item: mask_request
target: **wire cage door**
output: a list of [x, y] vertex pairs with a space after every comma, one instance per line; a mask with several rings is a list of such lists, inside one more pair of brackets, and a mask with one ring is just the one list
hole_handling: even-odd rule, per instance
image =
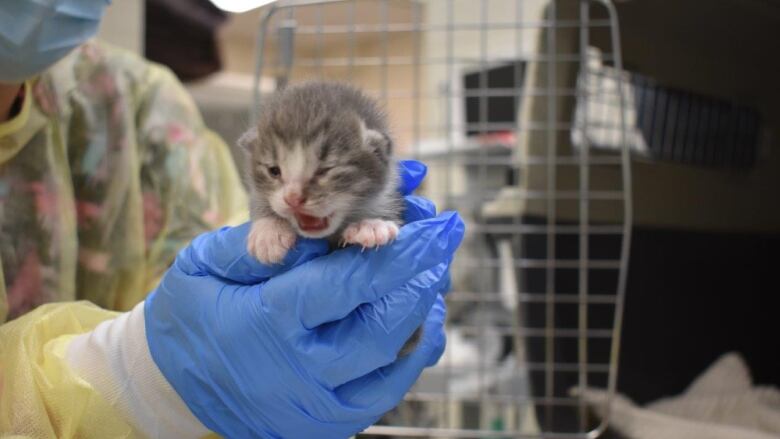
[[[607, 0], [328, 0], [320, 1], [280, 1], [267, 8], [258, 27], [255, 112], [266, 93], [303, 80], [324, 79], [350, 82], [379, 99], [388, 114], [398, 156], [423, 160], [430, 168], [421, 192], [443, 210], [457, 209], [467, 222], [467, 237], [452, 267], [452, 290], [448, 295], [448, 347], [438, 365], [426, 370], [402, 404], [365, 432], [364, 436], [496, 438], [513, 437], [596, 437], [604, 430], [616, 384], [618, 352], [631, 224], [631, 192], [625, 102], [617, 20], [613, 5]], [[587, 402], [581, 396], [587, 388], [600, 388], [602, 397]], [[592, 139], [606, 139], [611, 147], [594, 144]], [[593, 118], [587, 112], [612, 111]]]

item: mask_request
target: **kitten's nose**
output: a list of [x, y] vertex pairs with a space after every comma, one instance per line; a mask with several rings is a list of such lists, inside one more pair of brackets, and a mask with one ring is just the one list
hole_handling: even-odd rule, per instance
[[283, 199], [289, 206], [293, 208], [297, 208], [301, 206], [305, 203], [306, 199], [303, 195], [297, 192], [289, 192], [284, 195]]

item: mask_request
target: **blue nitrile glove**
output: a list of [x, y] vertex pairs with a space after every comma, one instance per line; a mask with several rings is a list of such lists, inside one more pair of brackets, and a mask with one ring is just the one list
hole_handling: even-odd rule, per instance
[[[228, 437], [346, 438], [366, 428], [399, 402], [426, 366], [436, 363], [444, 348], [444, 303], [441, 295], [447, 291], [449, 263], [463, 236], [463, 223], [455, 212], [434, 217], [432, 202], [411, 195], [407, 200], [407, 222], [394, 243], [374, 251], [363, 252], [353, 246], [324, 256], [328, 246], [323, 241], [301, 240], [288, 255], [283, 265], [264, 266], [245, 253], [245, 241], [249, 226], [227, 228], [198, 237], [179, 256], [158, 287], [145, 301], [145, 322], [148, 345], [155, 364], [198, 419], [211, 430]], [[405, 193], [417, 186], [425, 172], [423, 166], [407, 162], [401, 164]], [[397, 360], [396, 354], [415, 329], [423, 323], [423, 338], [412, 353]]]

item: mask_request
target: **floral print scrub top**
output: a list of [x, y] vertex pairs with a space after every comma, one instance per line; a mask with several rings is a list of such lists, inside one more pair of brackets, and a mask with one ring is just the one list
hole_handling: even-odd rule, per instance
[[86, 299], [106, 309], [127, 310], [144, 298], [173, 259], [178, 250], [197, 234], [230, 222], [242, 220], [246, 215], [246, 198], [227, 146], [205, 127], [195, 105], [178, 80], [167, 69], [144, 60], [134, 54], [95, 42], [89, 42], [25, 85], [19, 111], [12, 119], [0, 124], [0, 323], [14, 318], [45, 302]]

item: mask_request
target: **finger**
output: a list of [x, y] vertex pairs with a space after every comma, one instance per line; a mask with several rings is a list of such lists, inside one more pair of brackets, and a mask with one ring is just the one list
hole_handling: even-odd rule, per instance
[[412, 223], [402, 227], [396, 241], [375, 251], [362, 252], [360, 248], [350, 247], [313, 260], [303, 266], [272, 278], [263, 288], [260, 299], [272, 318], [297, 322], [304, 331], [325, 323], [342, 319], [362, 304], [377, 301], [389, 292], [397, 290], [417, 275], [451, 259], [463, 237], [464, 225], [457, 213], [449, 212], [436, 217]]
[[398, 169], [400, 178], [399, 191], [402, 195], [409, 195], [419, 186], [427, 173], [427, 166], [421, 162], [413, 160], [402, 160], [398, 162]]
[[405, 207], [403, 214], [403, 219], [405, 224], [433, 217], [436, 215], [436, 208], [432, 201], [425, 198], [413, 195], [404, 197]]
[[246, 241], [250, 226], [249, 222], [236, 227], [226, 227], [200, 235], [193, 240], [177, 257], [175, 263], [184, 273], [191, 275], [210, 275], [233, 282], [247, 284], [254, 284], [265, 281], [270, 278], [315, 258], [327, 254], [329, 249], [328, 243], [324, 240], [299, 239], [286, 256], [282, 264], [266, 265], [261, 263], [247, 251]]
[[303, 362], [314, 365], [320, 365], [318, 379], [329, 388], [336, 387], [395, 361], [402, 347], [418, 327], [423, 324], [433, 304], [446, 285], [445, 273], [448, 269], [448, 263], [443, 263], [417, 276], [401, 288], [386, 295], [375, 302], [362, 305], [344, 319], [321, 326], [307, 335], [306, 345], [312, 347], [305, 351]]
[[395, 407], [418, 379], [424, 368], [436, 363], [444, 351], [446, 344], [446, 338], [444, 327], [446, 308], [443, 298], [438, 297], [427, 318], [424, 327], [422, 337], [417, 349], [407, 356], [400, 358], [391, 364], [338, 387], [335, 392], [343, 404], [351, 406], [368, 415], [380, 416]]

